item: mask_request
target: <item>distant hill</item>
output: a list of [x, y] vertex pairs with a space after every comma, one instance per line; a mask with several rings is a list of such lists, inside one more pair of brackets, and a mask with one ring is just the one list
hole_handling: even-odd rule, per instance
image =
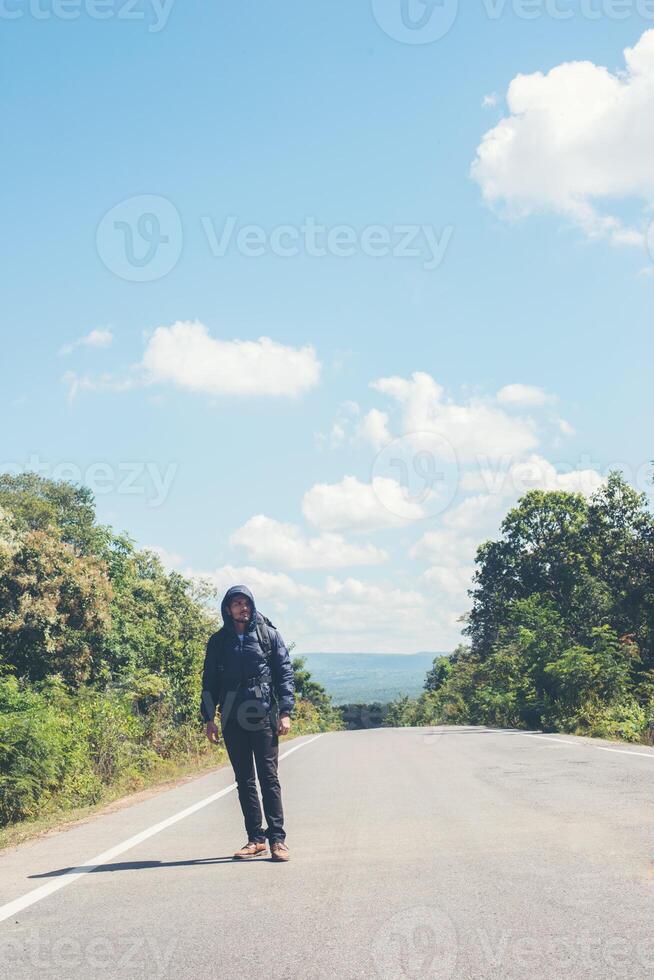
[[291, 656], [302, 656], [313, 678], [324, 687], [332, 697], [335, 704], [379, 701], [383, 703], [393, 700], [403, 693], [415, 698], [422, 692], [426, 674], [438, 653], [419, 653], [410, 655], [365, 653], [332, 654], [328, 653], [306, 653], [298, 654], [294, 652]]

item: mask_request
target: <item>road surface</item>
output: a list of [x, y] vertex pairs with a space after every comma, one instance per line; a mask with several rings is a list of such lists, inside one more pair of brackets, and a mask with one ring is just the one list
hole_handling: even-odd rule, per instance
[[580, 738], [458, 727], [422, 729], [379, 729], [304, 736], [280, 745], [280, 771], [291, 860], [286, 865], [265, 859], [235, 862], [230, 854], [246, 840], [229, 766], [130, 806], [0, 854], [0, 962], [2, 975], [13, 978], [264, 978], [268, 980], [484, 978], [654, 978], [654, 749]]

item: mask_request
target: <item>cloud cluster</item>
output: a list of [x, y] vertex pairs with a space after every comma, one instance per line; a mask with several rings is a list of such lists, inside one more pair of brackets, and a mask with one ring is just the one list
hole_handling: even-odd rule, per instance
[[[507, 96], [509, 114], [484, 135], [471, 170], [489, 205], [502, 204], [510, 215], [521, 217], [540, 212], [552, 212], [564, 216], [591, 237], [604, 236], [616, 244], [642, 245], [645, 240], [646, 213], [654, 203], [654, 35], [654, 30], [646, 31], [634, 47], [624, 50], [626, 69], [614, 73], [589, 61], [565, 62], [546, 73], [518, 74], [510, 84]], [[636, 226], [624, 222], [616, 212], [620, 202], [640, 201], [644, 221]]]
[[[320, 381], [322, 366], [313, 347], [309, 345], [299, 348], [284, 345], [263, 336], [257, 340], [223, 340], [212, 336], [206, 326], [198, 321], [177, 321], [171, 325], [157, 327], [147, 340], [142, 359], [118, 375], [104, 373], [98, 376], [80, 375], [69, 370], [63, 377], [71, 400], [81, 391], [108, 391], [119, 392], [150, 385], [169, 385], [191, 392], [214, 396], [267, 397], [282, 397], [295, 398], [315, 387]], [[63, 352], [69, 353], [81, 346], [104, 347], [112, 341], [111, 331], [92, 331], [89, 335], [64, 348]]]
[[357, 544], [349, 542], [340, 534], [326, 533], [313, 537], [305, 536], [297, 525], [280, 522], [264, 515], [257, 515], [251, 518], [231, 535], [230, 544], [234, 547], [244, 549], [253, 561], [283, 568], [300, 570], [337, 568], [380, 564], [388, 559], [387, 553], [371, 543]]
[[309, 523], [323, 531], [352, 531], [367, 532], [405, 526], [412, 521], [420, 520], [425, 516], [423, 506], [411, 500], [407, 489], [394, 480], [378, 476], [370, 483], [364, 483], [353, 476], [346, 476], [337, 484], [317, 484], [305, 493], [302, 503], [303, 514]]
[[460, 463], [472, 462], [481, 457], [519, 456], [536, 447], [539, 439], [535, 424], [529, 417], [517, 416], [504, 410], [497, 399], [474, 397], [460, 403], [447, 396], [443, 387], [430, 375], [424, 372], [414, 372], [409, 379], [396, 376], [379, 379], [372, 383], [372, 388], [390, 398], [400, 409], [400, 434], [414, 436], [423, 443], [425, 434], [434, 433], [450, 442]]
[[89, 333], [62, 347], [59, 352], [63, 356], [71, 353], [77, 349], [86, 347], [98, 349], [110, 346], [113, 341], [113, 332], [108, 328], [97, 328], [90, 331]]
[[371, 583], [352, 576], [341, 578], [331, 575], [317, 585], [308, 585], [286, 573], [266, 571], [257, 566], [227, 564], [209, 571], [179, 568], [187, 577], [211, 583], [216, 589], [219, 599], [232, 584], [246, 583], [252, 590], [259, 609], [271, 618], [280, 627], [285, 638], [299, 644], [300, 653], [312, 651], [358, 651], [395, 652], [400, 648], [405, 651], [432, 650], [436, 641], [446, 644], [456, 642], [458, 626], [456, 618], [446, 610], [438, 611], [431, 596], [416, 588], [402, 587], [387, 581]]
[[294, 348], [280, 344], [266, 337], [253, 341], [234, 340], [228, 341], [212, 337], [204, 323], [179, 321], [170, 326], [157, 328], [148, 340], [142, 363], [148, 381], [155, 383], [169, 383], [188, 390], [212, 395], [281, 396], [295, 397], [318, 385], [322, 368], [313, 347]]

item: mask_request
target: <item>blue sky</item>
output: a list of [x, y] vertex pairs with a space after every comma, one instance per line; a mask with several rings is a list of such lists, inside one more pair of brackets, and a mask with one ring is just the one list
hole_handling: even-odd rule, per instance
[[273, 4], [70, 0], [4, 0], [0, 8], [4, 177], [3, 468], [32, 468], [89, 483], [96, 490], [99, 517], [160, 552], [169, 566], [211, 578], [219, 590], [242, 577], [297, 650], [409, 652], [448, 649], [458, 640], [475, 546], [496, 531], [503, 514], [529, 485], [593, 490], [614, 465], [645, 489], [650, 456], [653, 236], [648, 230], [654, 197], [654, 4], [606, 0], [424, 4], [407, 0], [403, 27], [402, 0]]

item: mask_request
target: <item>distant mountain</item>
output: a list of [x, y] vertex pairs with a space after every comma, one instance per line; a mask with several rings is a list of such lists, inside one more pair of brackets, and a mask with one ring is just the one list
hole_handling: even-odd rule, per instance
[[439, 653], [420, 653], [408, 655], [365, 653], [332, 654], [328, 653], [292, 653], [291, 656], [303, 656], [305, 664], [314, 679], [323, 686], [332, 697], [335, 704], [378, 701], [385, 703], [405, 694], [415, 698], [422, 692], [426, 674]]

